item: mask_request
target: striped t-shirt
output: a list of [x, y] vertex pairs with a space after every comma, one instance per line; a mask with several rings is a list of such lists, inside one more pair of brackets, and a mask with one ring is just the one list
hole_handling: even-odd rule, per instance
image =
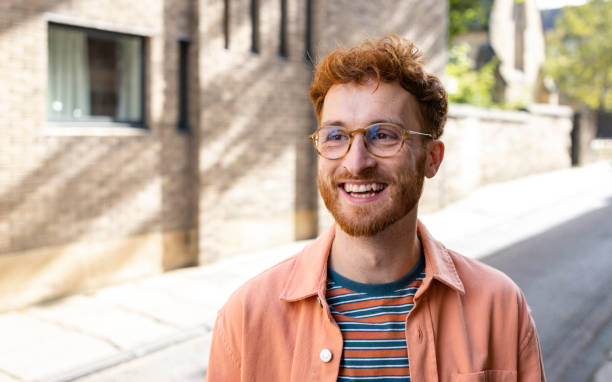
[[343, 351], [339, 372], [338, 381], [387, 382], [410, 381], [410, 371], [406, 345], [405, 330], [406, 317], [412, 308], [414, 296], [425, 277], [424, 268], [424, 257], [408, 275], [395, 282], [383, 284], [362, 284], [347, 279], [330, 269], [328, 275], [326, 298], [332, 313], [343, 335]]

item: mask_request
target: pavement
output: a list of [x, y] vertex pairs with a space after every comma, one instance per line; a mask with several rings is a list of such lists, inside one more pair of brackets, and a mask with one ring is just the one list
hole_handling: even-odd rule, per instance
[[[31, 381], [66, 381], [81, 380], [111, 368], [195, 339], [209, 341], [217, 311], [233, 291], [249, 278], [300, 250], [308, 241], [300, 241], [279, 247], [243, 254], [209, 265], [172, 271], [162, 275], [109, 287], [89, 293], [0, 314], [0, 382]], [[544, 231], [567, 220], [609, 204], [612, 199], [612, 161], [546, 173], [483, 187], [466, 198], [440, 211], [420, 216], [431, 232], [448, 247], [475, 258], [481, 257]], [[593, 377], [595, 382], [612, 381], [612, 353]], [[200, 359], [208, 359], [208, 354], [199, 354]]]

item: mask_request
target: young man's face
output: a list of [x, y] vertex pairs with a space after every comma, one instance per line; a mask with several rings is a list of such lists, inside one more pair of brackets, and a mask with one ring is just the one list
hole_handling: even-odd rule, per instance
[[[326, 205], [342, 230], [353, 236], [371, 236], [381, 231], [402, 218], [416, 208], [422, 189], [429, 138], [417, 136], [408, 137], [401, 150], [392, 156], [383, 158], [377, 157], [367, 151], [362, 133], [358, 133], [354, 137], [350, 150], [343, 158], [332, 160], [320, 157], [318, 179], [319, 190]], [[424, 132], [417, 116], [418, 111], [417, 100], [397, 83], [381, 83], [376, 90], [376, 82], [371, 80], [363, 84], [350, 83], [333, 85], [326, 95], [321, 116], [321, 126], [341, 126], [350, 131], [381, 122], [391, 122], [413, 131]]]

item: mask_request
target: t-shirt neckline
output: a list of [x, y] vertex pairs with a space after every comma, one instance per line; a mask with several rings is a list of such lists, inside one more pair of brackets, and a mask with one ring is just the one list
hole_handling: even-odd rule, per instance
[[328, 280], [333, 282], [338, 285], [358, 293], [365, 293], [369, 295], [384, 295], [395, 292], [404, 288], [415, 280], [421, 273], [424, 269], [425, 263], [425, 259], [422, 253], [419, 261], [409, 273], [397, 280], [392, 282], [379, 284], [369, 284], [357, 282], [347, 278], [330, 268], [328, 268]]

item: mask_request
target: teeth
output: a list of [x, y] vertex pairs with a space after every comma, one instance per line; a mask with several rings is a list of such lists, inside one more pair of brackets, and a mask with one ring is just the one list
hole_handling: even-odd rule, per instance
[[371, 197], [375, 195], [375, 193], [364, 193], [360, 194], [351, 194], [355, 197], [362, 198], [367, 198]]
[[370, 191], [378, 191], [383, 189], [384, 185], [376, 183], [365, 184], [361, 184], [357, 185], [358, 184], [345, 183], [344, 186], [345, 191], [349, 193], [354, 192], [362, 193]]

